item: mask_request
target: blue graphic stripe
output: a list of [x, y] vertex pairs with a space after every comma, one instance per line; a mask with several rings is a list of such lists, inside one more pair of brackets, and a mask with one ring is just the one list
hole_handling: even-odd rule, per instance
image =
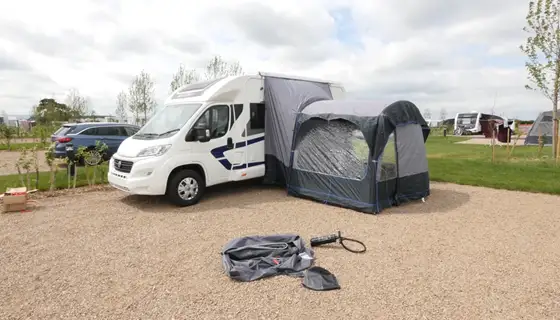
[[258, 162], [252, 162], [250, 163], [237, 165], [232, 168], [232, 164], [226, 159], [219, 159], [221, 160], [217, 160], [228, 170], [232, 169], [235, 170], [244, 169], [248, 167], [252, 167], [265, 164], [265, 162], [264, 161]]
[[220, 158], [224, 157], [224, 151], [225, 153], [228, 149], [226, 144], [225, 146], [221, 146], [213, 149], [211, 150], [211, 154], [216, 158]]
[[[232, 169], [235, 170], [244, 169], [248, 167], [251, 167], [264, 164], [264, 162], [254, 162], [242, 164], [234, 166], [230, 163], [228, 159], [224, 158], [225, 157], [224, 153], [229, 150], [226, 144], [225, 146], [216, 147], [210, 151], [213, 156], [228, 170]], [[264, 136], [259, 137], [236, 143], [235, 146], [236, 150], [238, 148], [245, 147], [252, 144], [262, 141], [264, 141]]]

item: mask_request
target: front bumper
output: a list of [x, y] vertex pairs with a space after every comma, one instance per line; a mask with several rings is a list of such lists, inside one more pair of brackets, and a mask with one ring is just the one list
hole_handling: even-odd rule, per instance
[[[167, 174], [162, 164], [162, 158], [133, 159], [117, 156], [111, 158], [109, 162], [108, 180], [110, 185], [117, 189], [131, 194], [148, 195], [161, 195], [165, 194], [167, 182]], [[115, 168], [115, 159], [133, 162], [130, 172], [124, 172], [120, 171]]]

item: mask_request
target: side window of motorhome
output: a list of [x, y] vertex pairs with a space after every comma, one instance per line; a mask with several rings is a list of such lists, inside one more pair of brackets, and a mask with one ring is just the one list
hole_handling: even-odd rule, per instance
[[232, 105], [231, 112], [231, 124], [230, 128], [232, 127], [235, 122], [239, 117], [242, 111], [243, 107], [243, 105], [241, 104], [234, 104], [236, 105]]
[[228, 132], [230, 111], [229, 106], [225, 105], [219, 105], [209, 108], [197, 121], [194, 127], [204, 127], [209, 126], [211, 131], [211, 136], [213, 139], [222, 137]]
[[241, 104], [236, 104], [235, 106], [234, 104], [235, 118], [237, 120], [241, 114], [243, 110], [243, 105]]
[[253, 135], [263, 133], [265, 128], [265, 103], [250, 103], [250, 117], [248, 135]]

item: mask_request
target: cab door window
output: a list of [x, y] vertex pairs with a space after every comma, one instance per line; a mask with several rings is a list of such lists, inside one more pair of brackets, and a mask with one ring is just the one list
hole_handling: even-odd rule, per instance
[[206, 110], [204, 114], [198, 119], [193, 128], [209, 128], [211, 133], [211, 138], [214, 139], [222, 137], [226, 135], [228, 131], [229, 127], [230, 117], [230, 111], [229, 106], [225, 105], [216, 105]]

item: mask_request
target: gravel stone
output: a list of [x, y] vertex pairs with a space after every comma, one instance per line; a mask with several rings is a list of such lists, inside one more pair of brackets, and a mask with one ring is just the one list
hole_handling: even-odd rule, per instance
[[[432, 194], [424, 203], [418, 202], [387, 210], [378, 215], [371, 215], [288, 196], [284, 190], [250, 185], [211, 190], [199, 205], [177, 209], [158, 198], [131, 196], [106, 188], [61, 191], [56, 197], [36, 196], [39, 206], [31, 212], [0, 214], [0, 319], [366, 319], [551, 319], [560, 317], [560, 197], [438, 183], [432, 183]], [[233, 282], [224, 275], [219, 254], [223, 245], [233, 238], [250, 234], [298, 233], [309, 243], [309, 237], [330, 234], [339, 230], [348, 237], [363, 241], [369, 247], [365, 254], [353, 254], [336, 246], [316, 248], [317, 264], [335, 273], [343, 289], [329, 292], [316, 292], [303, 288], [300, 279], [282, 276], [246, 283]]]

